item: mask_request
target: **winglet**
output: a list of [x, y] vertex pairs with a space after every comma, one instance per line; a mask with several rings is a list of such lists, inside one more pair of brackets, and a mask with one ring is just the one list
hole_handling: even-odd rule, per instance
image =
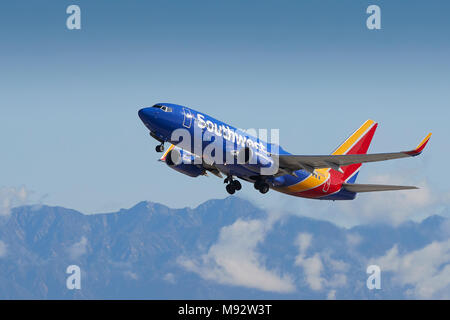
[[420, 154], [426, 146], [431, 137], [432, 133], [429, 133], [414, 150], [407, 152], [406, 153], [412, 156], [416, 156]]

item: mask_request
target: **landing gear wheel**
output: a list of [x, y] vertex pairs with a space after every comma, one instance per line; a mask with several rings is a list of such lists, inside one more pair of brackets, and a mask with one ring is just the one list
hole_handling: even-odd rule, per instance
[[156, 146], [155, 150], [159, 153], [164, 152], [164, 144], [163, 144]]
[[263, 182], [263, 184], [262, 182], [259, 186], [259, 191], [263, 194], [267, 193], [269, 190], [269, 186], [268, 184]]
[[261, 185], [261, 181], [260, 180], [256, 180], [254, 184], [254, 188], [257, 190], [259, 190]]
[[242, 189], [242, 187], [241, 183], [237, 180], [233, 180], [231, 184], [236, 191], [238, 191]]
[[227, 176], [227, 178], [223, 182], [227, 184], [226, 189], [229, 194], [233, 194], [237, 191], [241, 190], [242, 186], [240, 182], [238, 180], [234, 180], [232, 176], [230, 175], [231, 176]]
[[233, 185], [234, 184], [227, 184], [226, 189], [228, 193], [232, 195], [233, 194], [234, 194], [236, 190]]

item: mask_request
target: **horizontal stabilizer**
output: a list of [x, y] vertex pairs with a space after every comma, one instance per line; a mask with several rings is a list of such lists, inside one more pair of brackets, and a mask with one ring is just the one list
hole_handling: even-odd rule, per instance
[[365, 192], [384, 191], [399, 190], [418, 189], [417, 187], [413, 186], [404, 186], [388, 185], [366, 184], [349, 184], [345, 183], [341, 186], [343, 186], [345, 190], [358, 193]]

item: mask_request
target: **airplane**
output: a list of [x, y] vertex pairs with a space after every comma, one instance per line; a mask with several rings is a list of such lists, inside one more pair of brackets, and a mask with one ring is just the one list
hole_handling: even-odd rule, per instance
[[[430, 132], [415, 149], [401, 152], [366, 154], [378, 125], [374, 120], [367, 120], [329, 155], [295, 155], [286, 151], [278, 144], [266, 142], [248, 133], [186, 106], [168, 103], [158, 103], [150, 107], [141, 108], [138, 112], [138, 116], [150, 132], [148, 133], [161, 144], [155, 147], [157, 152], [164, 152], [159, 161], [164, 162], [171, 168], [191, 177], [197, 177], [210, 173], [220, 178], [225, 176], [226, 190], [230, 195], [243, 188], [238, 179], [252, 183], [255, 189], [264, 194], [270, 189], [293, 196], [323, 200], [353, 200], [358, 193], [396, 190], [419, 189], [413, 186], [362, 184], [355, 183], [358, 174], [363, 163], [381, 161], [421, 155], [431, 136]], [[181, 130], [186, 132], [186, 136], [181, 137], [173, 134]], [[164, 143], [170, 143], [169, 149], [164, 151]], [[213, 148], [215, 152], [204, 152]]]

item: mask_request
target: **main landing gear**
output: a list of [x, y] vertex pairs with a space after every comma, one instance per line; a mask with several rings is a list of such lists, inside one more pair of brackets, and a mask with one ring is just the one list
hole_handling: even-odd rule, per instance
[[242, 186], [240, 182], [238, 180], [234, 180], [231, 175], [224, 180], [224, 183], [227, 183], [226, 189], [229, 194], [234, 194], [236, 190], [237, 191], [241, 190]]
[[160, 145], [156, 146], [155, 150], [159, 153], [164, 152], [164, 145], [162, 142]]
[[269, 190], [269, 186], [265, 181], [261, 180], [256, 180], [254, 184], [254, 188], [258, 190], [263, 194], [267, 193]]

